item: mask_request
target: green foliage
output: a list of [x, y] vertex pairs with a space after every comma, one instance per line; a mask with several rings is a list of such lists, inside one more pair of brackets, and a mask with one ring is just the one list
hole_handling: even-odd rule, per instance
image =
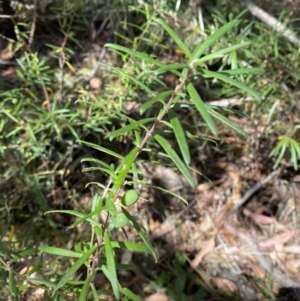
[[[92, 262], [93, 269], [89, 272], [87, 279], [91, 280], [97, 270], [102, 270], [105, 275], [110, 282], [114, 296], [118, 301], [121, 298], [120, 291], [120, 286], [117, 275], [113, 244], [111, 243], [110, 232], [114, 227], [123, 227], [129, 221], [135, 229], [145, 245], [140, 245], [140, 251], [147, 247], [146, 253], [150, 251], [155, 257], [154, 250], [135, 218], [122, 207], [123, 215], [117, 214], [116, 203], [120, 196], [120, 189], [124, 184], [129, 171], [133, 172], [134, 161], [149, 141], [154, 137], [161, 146], [170, 160], [185, 177], [192, 187], [194, 187], [194, 181], [188, 166], [190, 162], [190, 155], [186, 140], [186, 134], [174, 112], [171, 107], [178, 99], [177, 97], [180, 92], [186, 97], [185, 86], [191, 100], [214, 134], [217, 134], [214, 122], [211, 116], [211, 112], [202, 101], [200, 96], [190, 81], [195, 72], [199, 72], [201, 66], [198, 62], [195, 69], [195, 62], [199, 61], [199, 56], [214, 42], [234, 26], [238, 23], [235, 21], [225, 25], [215, 32], [205, 45], [201, 45], [191, 52], [186, 48], [184, 43], [165, 23], [158, 19], [157, 22], [162, 25], [190, 59], [187, 64], [181, 72], [181, 80], [166, 102], [163, 101], [163, 106], [155, 120], [149, 119], [142, 119], [138, 122], [134, 122], [121, 130], [117, 130], [109, 136], [113, 138], [133, 130], [139, 133], [138, 137], [143, 136], [142, 141], [135, 141], [137, 147], [133, 148], [126, 157], [122, 159], [122, 163], [114, 170], [110, 170], [112, 173], [107, 170], [108, 176], [113, 175], [110, 179], [111, 187], [105, 187], [105, 193], [108, 196], [103, 195], [100, 199], [105, 199], [105, 206], [101, 206], [100, 210], [106, 214], [106, 219], [105, 223], [100, 225], [91, 222], [92, 227], [98, 227], [98, 235], [96, 245], [90, 247], [89, 251], [82, 256], [56, 286], [56, 289], [64, 285], [78, 267], [79, 263], [82, 264], [93, 252], [95, 253]], [[174, 66], [169, 66], [150, 57], [142, 53], [117, 45], [107, 43], [106, 47], [117, 50], [142, 60], [147, 63], [160, 67], [159, 72], [172, 70], [177, 72], [182, 69], [182, 65]], [[181, 150], [184, 163], [166, 139], [160, 135], [156, 133], [157, 127], [161, 122], [165, 116], [169, 116], [170, 126]], [[252, 90], [241, 84], [232, 80], [223, 71], [223, 75], [216, 76], [216, 78], [243, 88], [248, 92], [256, 95]], [[116, 71], [132, 81], [152, 96], [153, 92], [136, 79], [120, 70]], [[97, 267], [97, 259], [102, 252], [105, 260], [103, 264]], [[118, 156], [111, 151], [92, 145], [92, 146], [108, 154]], [[85, 283], [82, 290], [84, 297], [88, 296], [88, 285]], [[128, 295], [126, 295], [124, 289], [121, 288], [121, 292], [126, 296], [130, 296], [138, 301], [138, 297], [132, 297], [132, 293], [127, 289]], [[153, 125], [146, 129], [140, 126], [152, 121]], [[89, 216], [96, 216], [96, 221], [100, 213], [95, 210]], [[82, 223], [85, 218], [88, 222], [91, 218], [82, 217]], [[122, 220], [120, 225], [120, 219], [127, 218], [126, 223]], [[124, 247], [130, 249], [130, 245], [125, 244]], [[98, 163], [105, 165], [103, 161]], [[73, 212], [73, 214], [79, 215], [81, 214]], [[111, 218], [113, 223], [108, 222]], [[209, 75], [214, 77], [215, 73]], [[101, 171], [106, 171], [102, 167]], [[93, 205], [94, 210], [97, 206]], [[68, 210], [64, 213], [70, 213]], [[232, 124], [228, 120], [227, 123]]]
[[[33, 192], [36, 186], [46, 187], [55, 177], [66, 172], [61, 166], [67, 166], [76, 146], [85, 147], [85, 158], [80, 161], [85, 164], [84, 172], [95, 171], [108, 181], [90, 181], [90, 186], [102, 192], [94, 194], [88, 213], [78, 209], [47, 210], [48, 223], [54, 227], [50, 217], [59, 213], [75, 218], [67, 230], [80, 226], [88, 227], [80, 241], [71, 250], [54, 246], [52, 241], [21, 251], [10, 252], [8, 244], [1, 243], [0, 248], [1, 253], [0, 268], [8, 273], [7, 283], [10, 291], [7, 296], [13, 296], [17, 301], [22, 291], [34, 286], [45, 288], [45, 300], [68, 300], [69, 295], [79, 300], [104, 300], [105, 296], [121, 300], [143, 300], [130, 289], [122, 286], [118, 279], [119, 270], [129, 270], [131, 266], [121, 264], [117, 255], [118, 249], [149, 254], [157, 261], [155, 250], [137, 215], [130, 212], [138, 200], [137, 186], [146, 184], [139, 177], [138, 161], [142, 156], [166, 162], [181, 173], [191, 187], [195, 187], [189, 143], [194, 134], [188, 130], [176, 109], [184, 105], [197, 113], [197, 124], [204, 139], [211, 133], [214, 137], [218, 137], [218, 125], [224, 125], [247, 138], [246, 132], [228, 118], [231, 110], [207, 104], [196, 87], [195, 79], [221, 87], [220, 94], [251, 96], [269, 115], [268, 120], [271, 125], [281, 102], [266, 103], [270, 94], [277, 93], [279, 89], [272, 77], [271, 83], [260, 83], [259, 78], [266, 65], [261, 62], [273, 52], [286, 63], [290, 62], [276, 49], [261, 49], [260, 42], [252, 43], [252, 27], [258, 25], [243, 18], [244, 11], [237, 20], [229, 16], [229, 21], [217, 12], [212, 15], [214, 22], [205, 21], [200, 17], [193, 29], [183, 38], [182, 31], [175, 26], [164, 13], [169, 6], [157, 3], [155, 7], [132, 1], [131, 6], [120, 0], [110, 2], [103, 24], [110, 23], [113, 30], [117, 29], [122, 40], [117, 43], [106, 43], [105, 51], [115, 52], [124, 63], [122, 67], [100, 62], [100, 66], [106, 69], [108, 80], [117, 77], [120, 81], [120, 87], [107, 88], [96, 96], [90, 94], [86, 75], [76, 74], [73, 57], [84, 46], [75, 36], [83, 30], [77, 27], [81, 17], [86, 19], [85, 2], [79, 5], [71, 1], [63, 1], [62, 8], [54, 6], [52, 11], [59, 11], [58, 23], [65, 42], [61, 45], [47, 44], [53, 59], [40, 57], [39, 53], [26, 52], [17, 62], [18, 87], [1, 93], [0, 109], [2, 113], [0, 151], [5, 157], [12, 149], [20, 160], [19, 166], [8, 167], [4, 175], [5, 179], [20, 176]], [[36, 264], [25, 273], [26, 286], [22, 285], [10, 265], [20, 258], [30, 258], [39, 252], [50, 257], [53, 264], [61, 257], [68, 259], [66, 268], [44, 272], [45, 263]], [[269, 156], [276, 156], [275, 169], [281, 162], [288, 149], [293, 167], [297, 169], [300, 156], [300, 147], [296, 136], [299, 126], [293, 126], [292, 131], [279, 135], [278, 142]], [[178, 258], [175, 267], [175, 288], [170, 291], [170, 297], [188, 300], [183, 289], [188, 278], [182, 270], [182, 264]], [[129, 11], [141, 14], [144, 23], [134, 28], [141, 31], [139, 37], [125, 38], [127, 29], [135, 26], [125, 21]], [[151, 55], [161, 48], [169, 47], [183, 55], [178, 63], [167, 63], [157, 55]], [[127, 100], [141, 99], [138, 120], [126, 115], [122, 109]], [[94, 281], [97, 273], [102, 273], [112, 285], [107, 291], [94, 285]], [[161, 78], [168, 73], [174, 74], [178, 79], [175, 87], [167, 87]], [[126, 154], [115, 149], [116, 142], [124, 142], [131, 147]], [[29, 33], [27, 28], [18, 38], [18, 45], [25, 43]], [[201, 288], [195, 293], [194, 300], [204, 300], [205, 294]], [[128, 229], [136, 231], [135, 241], [128, 241]], [[83, 266], [87, 273], [85, 279], [77, 279], [79, 271]], [[292, 86], [298, 79], [298, 75], [293, 67], [292, 79], [288, 79]], [[90, 9], [97, 8], [97, 1], [87, 1]], [[125, 239], [116, 240], [118, 230], [123, 231]], [[39, 207], [46, 211], [44, 200], [40, 195]], [[52, 68], [54, 57], [59, 63], [59, 68]], [[136, 195], [124, 199], [129, 191], [135, 191]], [[112, 24], [115, 17], [120, 15], [124, 19]], [[162, 283], [167, 283], [169, 279], [164, 274]], [[44, 161], [49, 161], [47, 169], [43, 169]], [[292, 52], [292, 59], [298, 59], [297, 54]], [[259, 25], [258, 30], [265, 31], [263, 26]], [[115, 10], [119, 4], [120, 14]], [[66, 69], [71, 73], [65, 77]], [[211, 70], [214, 63], [218, 67]], [[87, 156], [91, 149], [95, 152]], [[166, 191], [176, 197], [174, 192]], [[50, 156], [54, 153], [58, 159]], [[106, 157], [113, 163], [107, 163]], [[128, 210], [123, 206], [132, 206]], [[13, 204], [6, 199], [8, 205]], [[248, 64], [246, 69], [244, 59]], [[154, 157], [147, 157], [149, 153]]]

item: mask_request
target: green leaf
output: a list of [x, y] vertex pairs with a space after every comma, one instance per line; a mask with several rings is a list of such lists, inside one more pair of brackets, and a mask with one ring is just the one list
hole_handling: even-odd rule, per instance
[[159, 67], [156, 71], [157, 74], [164, 73], [168, 71], [169, 71], [179, 76], [180, 78], [180, 72], [176, 71], [179, 69], [189, 68], [189, 65], [187, 64], [177, 63], [173, 63], [175, 64], [166, 64], [165, 66], [161, 67]]
[[160, 101], [162, 104], [163, 105], [165, 104], [163, 100], [167, 97], [171, 95], [172, 95], [173, 91], [171, 90], [167, 91], [164, 91], [159, 93], [151, 99], [143, 104], [141, 105], [140, 110], [140, 114], [142, 114], [150, 108], [155, 102]]
[[195, 187], [195, 183], [193, 178], [190, 172], [187, 167], [181, 160], [177, 154], [167, 140], [160, 136], [160, 135], [157, 134], [153, 136], [157, 141], [163, 148], [167, 154], [187, 180], [193, 189]]
[[3, 113], [9, 118], [13, 121], [18, 124], [19, 122], [19, 120], [18, 120], [11, 114], [6, 110], [2, 109], [2, 113]]
[[246, 138], [248, 137], [247, 133], [241, 128], [235, 124], [233, 123], [224, 116], [219, 113], [208, 107], [207, 108], [208, 110], [211, 115], [220, 121], [224, 124], [225, 124], [230, 127], [237, 132], [242, 135]]
[[115, 181], [110, 194], [108, 198], [110, 199], [114, 199], [113, 198], [118, 189], [122, 186], [127, 175], [134, 161], [138, 151], [138, 147], [135, 147], [124, 159], [122, 163], [122, 167]]
[[122, 288], [120, 285], [120, 289], [121, 293], [122, 293], [128, 298], [130, 298], [127, 300], [138, 301], [143, 301], [143, 300], [127, 288]]
[[95, 171], [102, 171], [104, 173], [108, 174], [111, 179], [114, 180], [116, 177], [115, 172], [110, 169], [105, 168], [101, 167], [87, 167], [82, 170], [82, 172]]
[[191, 101], [195, 106], [207, 124], [214, 136], [217, 136], [217, 130], [215, 124], [213, 120], [209, 114], [205, 104], [203, 102], [200, 96], [194, 86], [190, 83], [187, 84], [187, 89], [189, 96], [190, 94]]
[[82, 143], [86, 145], [102, 152], [106, 153], [119, 159], [123, 159], [123, 155], [122, 157], [121, 155], [110, 150], [95, 144], [80, 140], [77, 142]]
[[67, 231], [68, 230], [75, 227], [85, 221], [89, 220], [91, 218], [95, 221], [97, 222], [96, 218], [100, 213], [102, 209], [102, 207], [100, 207], [95, 210], [91, 212], [90, 213], [85, 215], [73, 223], [69, 226], [67, 227]]
[[270, 123], [273, 115], [277, 107], [280, 103], [280, 100], [277, 100], [272, 106], [270, 110], [269, 111], [267, 121], [268, 125]]
[[27, 272], [26, 275], [28, 277], [34, 273], [43, 269], [43, 265], [42, 264], [38, 264], [36, 265]]
[[124, 214], [132, 224], [135, 229], [148, 248], [150, 252], [153, 256], [155, 258], [155, 262], [157, 262], [157, 258], [154, 250], [151, 244], [146, 236], [143, 231], [141, 227], [131, 215], [124, 207], [121, 207], [122, 211]]
[[[61, 213], [73, 215], [81, 218], [85, 218], [86, 214], [85, 216], [84, 214], [74, 210], [52, 210], [44, 213], [46, 216], [46, 214], [55, 213]], [[86, 220], [90, 222], [93, 225], [101, 227], [102, 225], [98, 222], [91, 218], [87, 218]]]
[[87, 300], [87, 296], [88, 292], [91, 279], [93, 275], [88, 275], [85, 280], [84, 285], [82, 287], [79, 298], [79, 301], [85, 301]]
[[189, 64], [191, 64], [195, 59], [200, 58], [200, 57], [208, 47], [209, 47], [217, 40], [221, 37], [228, 31], [236, 25], [239, 21], [240, 20], [234, 20], [230, 22], [218, 29], [201, 44], [196, 47], [191, 56], [189, 60]]
[[[150, 187], [154, 187], [153, 188], [161, 191], [167, 194], [169, 194], [177, 198], [182, 201], [187, 205], [188, 205], [188, 203], [186, 199], [179, 194], [176, 193], [170, 190], [165, 189], [161, 187], [153, 185], [149, 185], [149, 184], [146, 186]], [[145, 185], [147, 184], [143, 184]]]
[[226, 54], [239, 48], [241, 48], [247, 46], [251, 44], [250, 42], [242, 42], [244, 43], [240, 43], [220, 50], [202, 57], [194, 63], [194, 66], [198, 66], [202, 64], [207, 61], [217, 58], [221, 58], [222, 57]]
[[114, 67], [110, 65], [103, 63], [100, 64], [103, 65], [111, 69], [116, 73], [124, 77], [129, 79], [136, 84], [146, 92], [150, 94], [150, 95], [154, 95], [154, 93], [148, 86], [144, 84], [136, 78], [136, 77], [129, 74], [127, 73], [129, 72], [125, 72], [121, 69], [117, 67]]
[[261, 99], [260, 95], [255, 91], [244, 84], [233, 79], [222, 74], [222, 72], [214, 72], [209, 70], [201, 69], [201, 75], [206, 78], [213, 78], [218, 79], [229, 84], [238, 88], [244, 90], [254, 97], [256, 99], [260, 101]]
[[145, 61], [146, 62], [159, 66], [164, 66], [164, 64], [157, 60], [152, 58], [148, 55], [144, 53], [138, 52], [133, 50], [119, 45], [108, 43], [103, 46], [105, 47], [121, 51], [130, 55], [141, 59]]
[[17, 289], [15, 281], [13, 272], [10, 269], [9, 274], [9, 283], [10, 291], [12, 294], [16, 299], [16, 300], [20, 300], [18, 298], [18, 289]]
[[35, 283], [39, 285], [43, 285], [47, 287], [48, 288], [55, 288], [57, 284], [54, 282], [49, 281], [44, 279], [34, 278], [28, 278], [28, 280], [26, 281], [30, 282]]
[[59, 256], [70, 257], [80, 258], [82, 255], [82, 253], [60, 248], [47, 246], [42, 246], [38, 247], [38, 249], [43, 252], [46, 253]]
[[157, 119], [154, 117], [151, 118], [147, 118], [133, 122], [130, 124], [112, 132], [109, 136], [110, 141], [124, 133], [126, 133], [130, 131], [131, 130], [137, 129], [140, 126], [153, 121]]
[[102, 165], [107, 168], [112, 170], [113, 172], [113, 170], [110, 165], [105, 162], [104, 161], [92, 158], [85, 158], [80, 161], [82, 162], [92, 162], [96, 163], [100, 165]]
[[169, 108], [168, 113], [169, 119], [178, 144], [181, 151], [181, 153], [186, 165], [189, 165], [191, 160], [190, 155], [189, 148], [186, 139], [185, 133], [182, 127], [180, 122], [174, 112], [171, 108]]
[[162, 19], [157, 19], [156, 22], [162, 26], [165, 30], [170, 35], [173, 40], [184, 53], [185, 54], [187, 58], [191, 58], [191, 54], [192, 55], [190, 51], [186, 45], [186, 43], [181, 40], [173, 30], [173, 29], [166, 24]]
[[91, 286], [93, 295], [94, 301], [100, 301], [99, 298], [99, 296], [97, 295], [99, 295], [96, 289], [94, 284], [92, 282]]
[[297, 143], [294, 139], [290, 138], [290, 145], [291, 157], [291, 161], [293, 164], [295, 170], [298, 170], [298, 161], [300, 158], [298, 155], [300, 152], [300, 148], [298, 142]]
[[265, 70], [262, 68], [236, 68], [238, 69], [224, 70], [220, 71], [217, 73], [222, 74], [226, 76], [241, 75], [257, 74], [262, 72]]
[[119, 285], [117, 277], [115, 261], [114, 257], [114, 253], [110, 239], [108, 234], [105, 230], [104, 236], [105, 250], [106, 254], [107, 268], [108, 278], [111, 283], [115, 298], [118, 300], [120, 299]]
[[56, 286], [54, 290], [56, 291], [58, 289], [64, 286], [75, 273], [89, 258], [95, 251], [97, 249], [97, 245], [93, 245], [95, 246], [92, 246], [90, 250], [89, 250], [80, 257], [71, 267], [61, 279]]
[[138, 243], [123, 241], [111, 241], [112, 247], [115, 248], [123, 248], [132, 251], [142, 252], [147, 253], [152, 253], [147, 246]]
[[[93, 198], [92, 200], [92, 204], [91, 213], [98, 212], [99, 210], [99, 214], [101, 212], [103, 205], [103, 200], [101, 196], [97, 193], [96, 193]], [[95, 220], [97, 219], [98, 215], [98, 213], [94, 215], [91, 217]]]

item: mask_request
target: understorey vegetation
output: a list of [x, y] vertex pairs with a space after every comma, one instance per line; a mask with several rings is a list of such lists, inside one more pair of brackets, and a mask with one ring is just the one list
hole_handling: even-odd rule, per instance
[[271, 1], [199, 1], [195, 0], [145, 1], [141, 0], [27, 1], [2, 0], [0, 14], [0, 253], [0, 300], [128, 300], [138, 301], [261, 300], [299, 300], [299, 205], [300, 179], [298, 173], [300, 153], [299, 138], [299, 27], [297, 3], [282, 0], [277, 6]]

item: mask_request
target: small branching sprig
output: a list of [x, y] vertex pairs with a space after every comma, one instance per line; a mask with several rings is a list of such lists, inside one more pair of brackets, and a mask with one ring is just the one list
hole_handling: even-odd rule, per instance
[[[256, 99], [261, 99], [257, 93], [242, 83], [233, 79], [235, 75], [258, 73], [262, 70], [257, 68], [247, 69], [243, 68], [218, 72], [210, 71], [203, 67], [205, 62], [218, 58], [249, 44], [245, 42], [237, 44], [207, 55], [203, 55], [208, 48], [217, 40], [236, 25], [239, 21], [233, 20], [214, 32], [205, 42], [198, 46], [191, 52], [170, 27], [163, 21], [159, 19], [154, 21], [165, 30], [184, 53], [187, 58], [187, 62], [183, 64], [165, 64], [143, 53], [115, 44], [106, 44], [106, 47], [116, 51], [141, 60], [156, 67], [153, 72], [158, 76], [165, 72], [172, 72], [180, 78], [174, 91], [164, 91], [157, 94], [142, 82], [117, 67], [109, 67], [120, 76], [124, 76], [152, 97], [140, 107], [141, 114], [150, 109], [154, 103], [159, 102], [163, 105], [157, 116], [141, 119], [137, 121], [128, 118], [129, 124], [112, 132], [109, 139], [113, 139], [128, 132], [133, 131], [136, 138], [135, 147], [124, 157], [104, 147], [83, 141], [81, 143], [94, 148], [109, 155], [121, 160], [121, 164], [115, 168], [103, 161], [87, 157], [84, 161], [93, 161], [99, 165], [93, 168], [107, 174], [110, 179], [108, 185], [104, 186], [100, 183], [92, 183], [104, 189], [102, 196], [96, 194], [93, 199], [91, 213], [87, 215], [73, 210], [56, 210], [47, 213], [62, 212], [76, 216], [80, 218], [68, 228], [72, 228], [83, 222], [89, 222], [92, 228], [91, 242], [82, 243], [72, 251], [50, 247], [41, 247], [42, 252], [73, 257], [78, 257], [78, 259], [61, 280], [53, 287], [53, 293], [60, 289], [64, 289], [69, 280], [83, 263], [87, 266], [88, 273], [80, 291], [79, 300], [97, 300], [100, 293], [93, 284], [93, 280], [97, 272], [102, 271], [111, 284], [113, 295], [117, 299], [130, 300], [138, 301], [143, 300], [128, 289], [121, 286], [118, 280], [117, 273], [118, 265], [115, 261], [114, 249], [119, 248], [149, 253], [156, 257], [153, 247], [135, 217], [127, 211], [126, 205], [135, 203], [138, 199], [136, 192], [121, 197], [121, 190], [125, 183], [128, 173], [132, 173], [134, 177], [138, 180], [138, 169], [135, 162], [149, 141], [154, 138], [164, 151], [166, 155], [188, 181], [191, 187], [196, 186], [189, 167], [191, 160], [187, 139], [187, 135], [174, 111], [173, 107], [181, 98], [190, 99], [191, 104], [196, 108], [212, 133], [217, 137], [217, 130], [213, 117], [236, 130], [241, 134], [246, 135], [242, 130], [219, 113], [213, 108], [204, 103], [192, 83], [193, 77], [214, 78], [244, 90]], [[113, 241], [111, 232], [115, 228], [122, 228], [129, 223], [133, 226], [143, 243], [139, 243], [124, 241]], [[172, 130], [178, 144], [181, 154], [177, 154], [169, 142], [160, 134], [156, 131], [158, 126], [166, 124], [165, 117], [169, 118], [168, 129]], [[100, 212], [106, 216], [103, 222], [100, 218]], [[153, 121], [150, 127], [145, 126]]]

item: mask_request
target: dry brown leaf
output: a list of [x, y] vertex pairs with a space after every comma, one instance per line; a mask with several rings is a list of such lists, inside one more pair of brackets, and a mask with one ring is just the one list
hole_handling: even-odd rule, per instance
[[291, 230], [280, 234], [276, 235], [269, 239], [263, 242], [259, 243], [259, 247], [262, 248], [269, 248], [275, 245], [281, 244], [285, 244], [286, 243], [294, 236], [295, 232], [296, 231]]
[[201, 251], [199, 252], [191, 263], [191, 265], [194, 269], [195, 268], [201, 263], [203, 258], [214, 249], [215, 245], [215, 239], [214, 237], [209, 240], [204, 242]]
[[252, 267], [251, 267], [255, 276], [256, 277], [262, 279], [265, 277], [265, 270], [258, 264], [253, 264]]
[[236, 293], [238, 290], [236, 284], [232, 281], [227, 279], [219, 278], [215, 278], [211, 281], [218, 287], [218, 289], [229, 292], [228, 291], [232, 293]]
[[4, 49], [0, 51], [0, 59], [3, 60], [9, 60], [13, 58], [14, 54], [12, 51], [10, 51], [9, 47], [8, 47], [4, 48]]
[[289, 260], [291, 261], [286, 261], [285, 264], [285, 266], [288, 270], [289, 271], [295, 274], [298, 274], [299, 272], [298, 268], [297, 267], [297, 266], [293, 260]]
[[247, 209], [244, 209], [243, 211], [244, 215], [245, 215], [251, 218], [256, 224], [261, 225], [268, 225], [274, 223], [275, 219], [261, 214], [254, 213]]

